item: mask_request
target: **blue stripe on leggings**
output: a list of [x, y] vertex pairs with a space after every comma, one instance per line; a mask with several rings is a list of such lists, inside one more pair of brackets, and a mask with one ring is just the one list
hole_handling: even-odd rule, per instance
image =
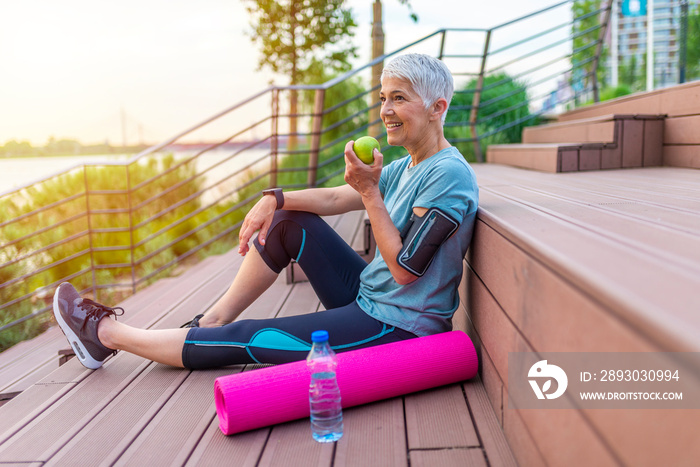
[[360, 341], [348, 344], [340, 345], [336, 346], [332, 346], [333, 349], [342, 349], [360, 345], [371, 341], [376, 340], [394, 331], [396, 329], [393, 326], [388, 328], [386, 324], [383, 324], [382, 331], [376, 335]]
[[[249, 349], [254, 348], [285, 351], [301, 351], [308, 352], [311, 347], [311, 343], [306, 342], [284, 331], [274, 328], [264, 328], [255, 333], [248, 343], [225, 341], [210, 341], [186, 340], [185, 344], [200, 346], [245, 348], [251, 357], [255, 360]], [[389, 327], [383, 323], [383, 328], [378, 334], [369, 337], [363, 340], [341, 345], [332, 346], [333, 349], [339, 350], [349, 348], [367, 343], [381, 338], [395, 330], [393, 326]]]
[[302, 228], [302, 240], [298, 255], [296, 259], [297, 263], [298, 262], [301, 256], [305, 245], [306, 235], [306, 230]]

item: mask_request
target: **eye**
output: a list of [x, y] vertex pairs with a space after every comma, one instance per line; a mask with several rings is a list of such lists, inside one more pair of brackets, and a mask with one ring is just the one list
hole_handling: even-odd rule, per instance
[[386, 99], [384, 96], [380, 96], [380, 101], [383, 105], [385, 103]]

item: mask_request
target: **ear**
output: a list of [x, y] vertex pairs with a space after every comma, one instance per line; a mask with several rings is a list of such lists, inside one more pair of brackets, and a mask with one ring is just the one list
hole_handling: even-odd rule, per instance
[[433, 105], [431, 109], [431, 120], [441, 120], [443, 114], [447, 111], [448, 105], [447, 101], [443, 98], [439, 98]]

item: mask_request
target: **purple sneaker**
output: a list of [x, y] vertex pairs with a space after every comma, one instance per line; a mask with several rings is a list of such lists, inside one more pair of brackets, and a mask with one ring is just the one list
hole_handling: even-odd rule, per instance
[[100, 320], [107, 316], [120, 316], [125, 311], [120, 307], [111, 308], [100, 304], [89, 299], [83, 299], [71, 284], [66, 282], [61, 284], [57, 289], [54, 296], [53, 311], [59, 325], [82, 365], [90, 369], [98, 369], [107, 357], [117, 352], [106, 347], [99, 341], [97, 334], [97, 326]]

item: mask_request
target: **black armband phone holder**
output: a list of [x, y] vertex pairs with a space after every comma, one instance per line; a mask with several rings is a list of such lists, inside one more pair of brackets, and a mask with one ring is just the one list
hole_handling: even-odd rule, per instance
[[459, 223], [438, 208], [431, 208], [420, 218], [414, 212], [401, 233], [403, 246], [397, 257], [398, 264], [411, 273], [418, 276], [424, 275], [434, 258], [439, 248], [459, 227]]

